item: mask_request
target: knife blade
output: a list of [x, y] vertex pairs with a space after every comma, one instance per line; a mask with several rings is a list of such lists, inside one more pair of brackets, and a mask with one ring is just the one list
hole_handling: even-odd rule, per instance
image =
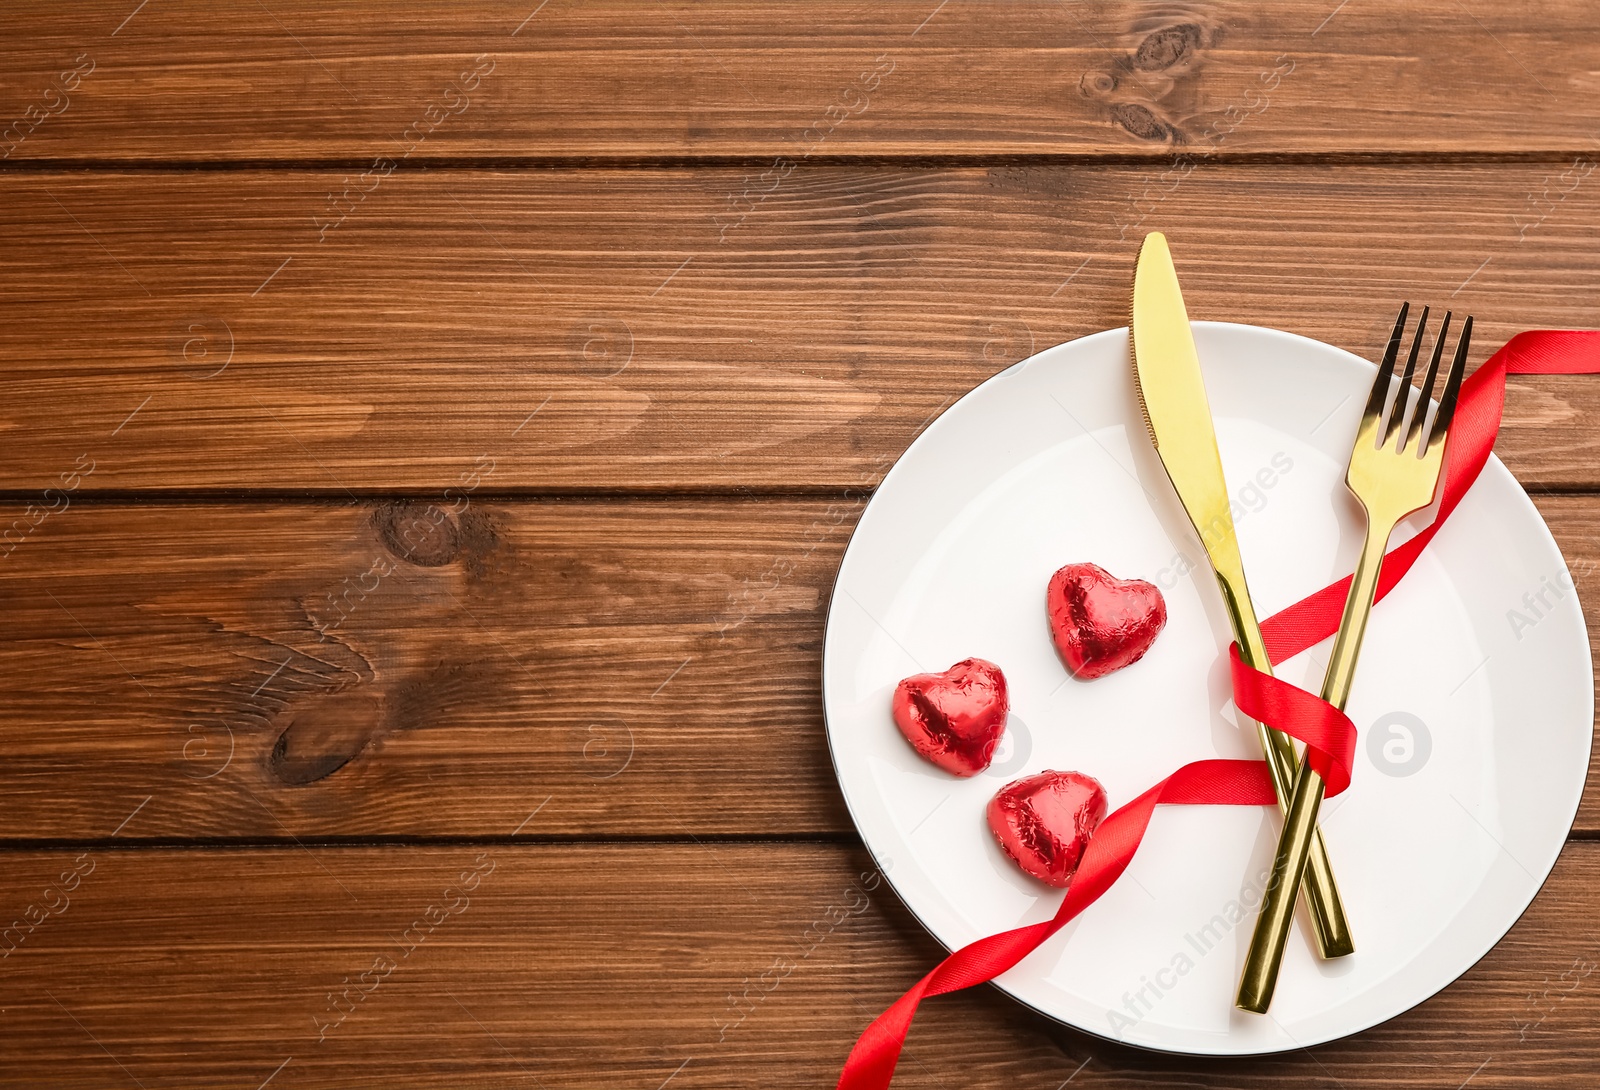
[[[1130, 345], [1139, 402], [1151, 440], [1211, 562], [1243, 660], [1260, 671], [1272, 672], [1248, 590], [1206, 391], [1179, 283], [1165, 236], [1154, 231], [1146, 236], [1138, 257], [1131, 300]], [[1345, 956], [1355, 949], [1320, 830], [1315, 835], [1303, 885], [1311, 912], [1319, 952], [1323, 958]], [[1281, 808], [1289, 806], [1299, 760], [1290, 737], [1258, 723], [1257, 729]]]

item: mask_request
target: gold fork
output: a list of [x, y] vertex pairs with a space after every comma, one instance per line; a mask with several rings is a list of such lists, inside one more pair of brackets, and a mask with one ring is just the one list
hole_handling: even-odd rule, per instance
[[[1448, 311], [1435, 342], [1425, 382], [1414, 399], [1412, 382], [1428, 319], [1426, 306], [1413, 336], [1405, 369], [1391, 407], [1390, 396], [1397, 355], [1410, 307], [1403, 303], [1369, 397], [1351, 455], [1345, 484], [1364, 508], [1368, 531], [1353, 577], [1321, 690], [1322, 699], [1342, 710], [1346, 702], [1389, 539], [1400, 519], [1432, 503], [1440, 475], [1445, 448], [1465, 367], [1473, 318], [1466, 317], [1438, 406], [1424, 439], [1423, 429], [1452, 316]], [[1237, 1004], [1243, 1010], [1265, 1014], [1272, 999], [1295, 902], [1325, 786], [1323, 780], [1302, 758], [1274, 863], [1244, 967]]]

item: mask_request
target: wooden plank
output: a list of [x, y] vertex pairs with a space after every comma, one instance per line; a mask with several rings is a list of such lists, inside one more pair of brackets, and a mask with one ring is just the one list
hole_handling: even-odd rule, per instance
[[[635, 501], [516, 503], [468, 498], [462, 514], [427, 515], [425, 505], [76, 506], [49, 518], [0, 565], [8, 631], [0, 665], [0, 827], [4, 837], [37, 840], [402, 837], [504, 836], [548, 799], [536, 830], [565, 836], [848, 835], [852, 829], [835, 784], [821, 720], [819, 666], [828, 593], [860, 501]], [[1600, 497], [1542, 497], [1539, 503], [1574, 571], [1593, 631], [1600, 632]], [[1600, 832], [1600, 775], [1593, 775], [1576, 827], [1584, 836]]]
[[[1400, 296], [1474, 310], [1480, 357], [1520, 328], [1600, 326], [1600, 303], [1580, 286], [1600, 278], [1600, 185], [1557, 182], [1560, 169], [1541, 165], [1366, 167], [1204, 167], [1183, 178], [1126, 166], [928, 170], [828, 167], [797, 172], [741, 222], [716, 219], [742, 174], [732, 169], [397, 173], [319, 242], [313, 219], [341, 175], [317, 172], [0, 176], [0, 355], [8, 398], [0, 410], [0, 488], [39, 489], [92, 462], [85, 489], [309, 489], [341, 498], [372, 489], [444, 490], [488, 458], [495, 490], [858, 487], [876, 482], [926, 420], [981, 380], [1036, 349], [1125, 322], [1128, 273], [1141, 232], [1160, 227], [1173, 239], [1193, 315], [1284, 327], [1375, 357]], [[1533, 484], [1600, 487], [1600, 383], [1574, 377], [1517, 380], [1501, 446], [1513, 469]], [[1560, 194], [1542, 221], [1526, 219], [1530, 190]]]
[[[939, 956], [861, 850], [838, 846], [685, 844], [248, 850], [121, 850], [10, 852], [0, 881], [7, 912], [44, 918], [0, 964], [7, 1031], [0, 1039], [7, 1079], [18, 1085], [256, 1086], [275, 1073], [273, 1085], [540, 1086], [660, 1086], [675, 1073], [685, 1086], [828, 1086], [859, 1030]], [[1600, 1073], [1600, 1040], [1587, 1030], [1600, 1014], [1592, 977], [1600, 931], [1589, 906], [1600, 875], [1600, 844], [1571, 844], [1539, 898], [1502, 943], [1444, 993], [1390, 1022], [1345, 1041], [1265, 1059], [1203, 1061], [1139, 1052], [1045, 1022], [989, 989], [929, 1001], [913, 1030], [897, 1087], [1052, 1085], [1191, 1088], [1288, 1085], [1431, 1088], [1478, 1073], [1483, 1085], [1581, 1085]]]
[[509, 832], [548, 797], [562, 817], [545, 831], [671, 836], [710, 832], [847, 830], [831, 772], [817, 698], [822, 609], [845, 534], [824, 503], [493, 504], [466, 497], [461, 515], [421, 504], [72, 508], [49, 519], [6, 560], [7, 612], [13, 627], [0, 673], [0, 721], [9, 757], [0, 767], [0, 813], [43, 837], [106, 837], [141, 798], [152, 798], [123, 836], [478, 835]]
[[262, 158], [483, 157], [813, 156], [1114, 154], [1159, 157], [1175, 153], [1588, 152], [1600, 117], [1594, 82], [1600, 51], [1587, 5], [1571, 0], [1515, 6], [1430, 0], [1401, 9], [1364, 5], [1231, 2], [1163, 9], [1128, 3], [1082, 8], [1019, 0], [943, 5], [934, 0], [815, 3], [481, 2], [445, 10], [368, 1], [334, 7], [296, 0], [218, 10], [198, 0], [138, 5], [103, 0], [67, 8], [37, 3], [8, 6], [0, 42], [0, 92], [13, 160], [258, 160]]

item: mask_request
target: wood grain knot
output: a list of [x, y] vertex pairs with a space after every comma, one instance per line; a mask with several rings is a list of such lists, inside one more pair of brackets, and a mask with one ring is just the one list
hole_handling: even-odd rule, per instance
[[1118, 89], [1120, 82], [1118, 77], [1114, 72], [1104, 71], [1086, 73], [1080, 80], [1080, 92], [1086, 96], [1093, 97], [1103, 97], [1111, 94]]
[[1132, 66], [1139, 71], [1162, 71], [1178, 65], [1189, 59], [1198, 51], [1203, 39], [1202, 27], [1193, 23], [1185, 23], [1161, 28], [1146, 36], [1131, 55]]
[[1128, 51], [1114, 57], [1106, 69], [1088, 71], [1079, 79], [1078, 92], [1084, 97], [1097, 102], [1107, 121], [1139, 140], [1180, 145], [1189, 142], [1182, 124], [1202, 110], [1205, 101], [1198, 85], [1206, 53], [1223, 39], [1226, 29], [1192, 8], [1149, 11], [1135, 21], [1127, 33]]
[[460, 522], [450, 510], [440, 505], [418, 501], [403, 500], [381, 505], [373, 513], [374, 526], [385, 546], [396, 556], [412, 564], [423, 567], [439, 567], [453, 562], [462, 548], [462, 535]]
[[1116, 103], [1109, 108], [1113, 120], [1129, 133], [1143, 140], [1166, 142], [1178, 138], [1175, 130], [1157, 117], [1151, 109], [1139, 103]]
[[310, 698], [296, 705], [289, 714], [293, 717], [281, 732], [268, 758], [268, 766], [273, 775], [284, 784], [304, 786], [325, 778], [346, 765], [370, 745], [383, 723], [383, 701], [370, 691], [348, 690]]

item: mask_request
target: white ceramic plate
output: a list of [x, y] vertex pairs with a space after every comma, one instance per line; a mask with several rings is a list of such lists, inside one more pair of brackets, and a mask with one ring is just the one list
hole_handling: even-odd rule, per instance
[[[947, 410], [902, 456], [867, 507], [841, 565], [828, 616], [823, 681], [828, 736], [842, 791], [862, 836], [903, 901], [947, 948], [1053, 914], [1061, 895], [1023, 875], [1000, 852], [985, 824], [984, 804], [1006, 782], [1043, 769], [1078, 769], [1100, 778], [1115, 808], [1190, 759], [1259, 756], [1253, 732], [1238, 727], [1223, 653], [1231, 639], [1214, 580], [1144, 431], [1133, 388], [1125, 328], [1051, 348], [987, 381]], [[1374, 611], [1348, 711], [1363, 736], [1351, 790], [1323, 807], [1323, 828], [1359, 950], [1347, 959], [1321, 963], [1310, 948], [1302, 909], [1268, 1018], [1236, 1012], [1232, 998], [1279, 828], [1277, 813], [1254, 807], [1161, 807], [1130, 870], [1101, 900], [997, 982], [1016, 999], [1064, 1024], [1140, 1047], [1208, 1056], [1265, 1053], [1324, 1043], [1382, 1022], [1435, 994], [1476, 962], [1514, 925], [1551, 870], [1573, 821], [1588, 768], [1594, 708], [1589, 640], [1563, 559], [1533, 503], [1495, 458], [1404, 583]], [[1341, 481], [1374, 366], [1346, 352], [1284, 332], [1230, 324], [1194, 323], [1253, 596], [1263, 618], [1352, 570], [1363, 524]], [[1081, 682], [1066, 674], [1050, 641], [1045, 586], [1057, 567], [1077, 560], [1159, 584], [1169, 604], [1169, 623], [1143, 661], [1101, 680]], [[1012, 718], [991, 769], [969, 780], [954, 777], [921, 760], [893, 726], [889, 702], [898, 679], [974, 655], [999, 663], [1011, 684]], [[1285, 665], [1280, 675], [1315, 692], [1326, 659], [1326, 642]]]

